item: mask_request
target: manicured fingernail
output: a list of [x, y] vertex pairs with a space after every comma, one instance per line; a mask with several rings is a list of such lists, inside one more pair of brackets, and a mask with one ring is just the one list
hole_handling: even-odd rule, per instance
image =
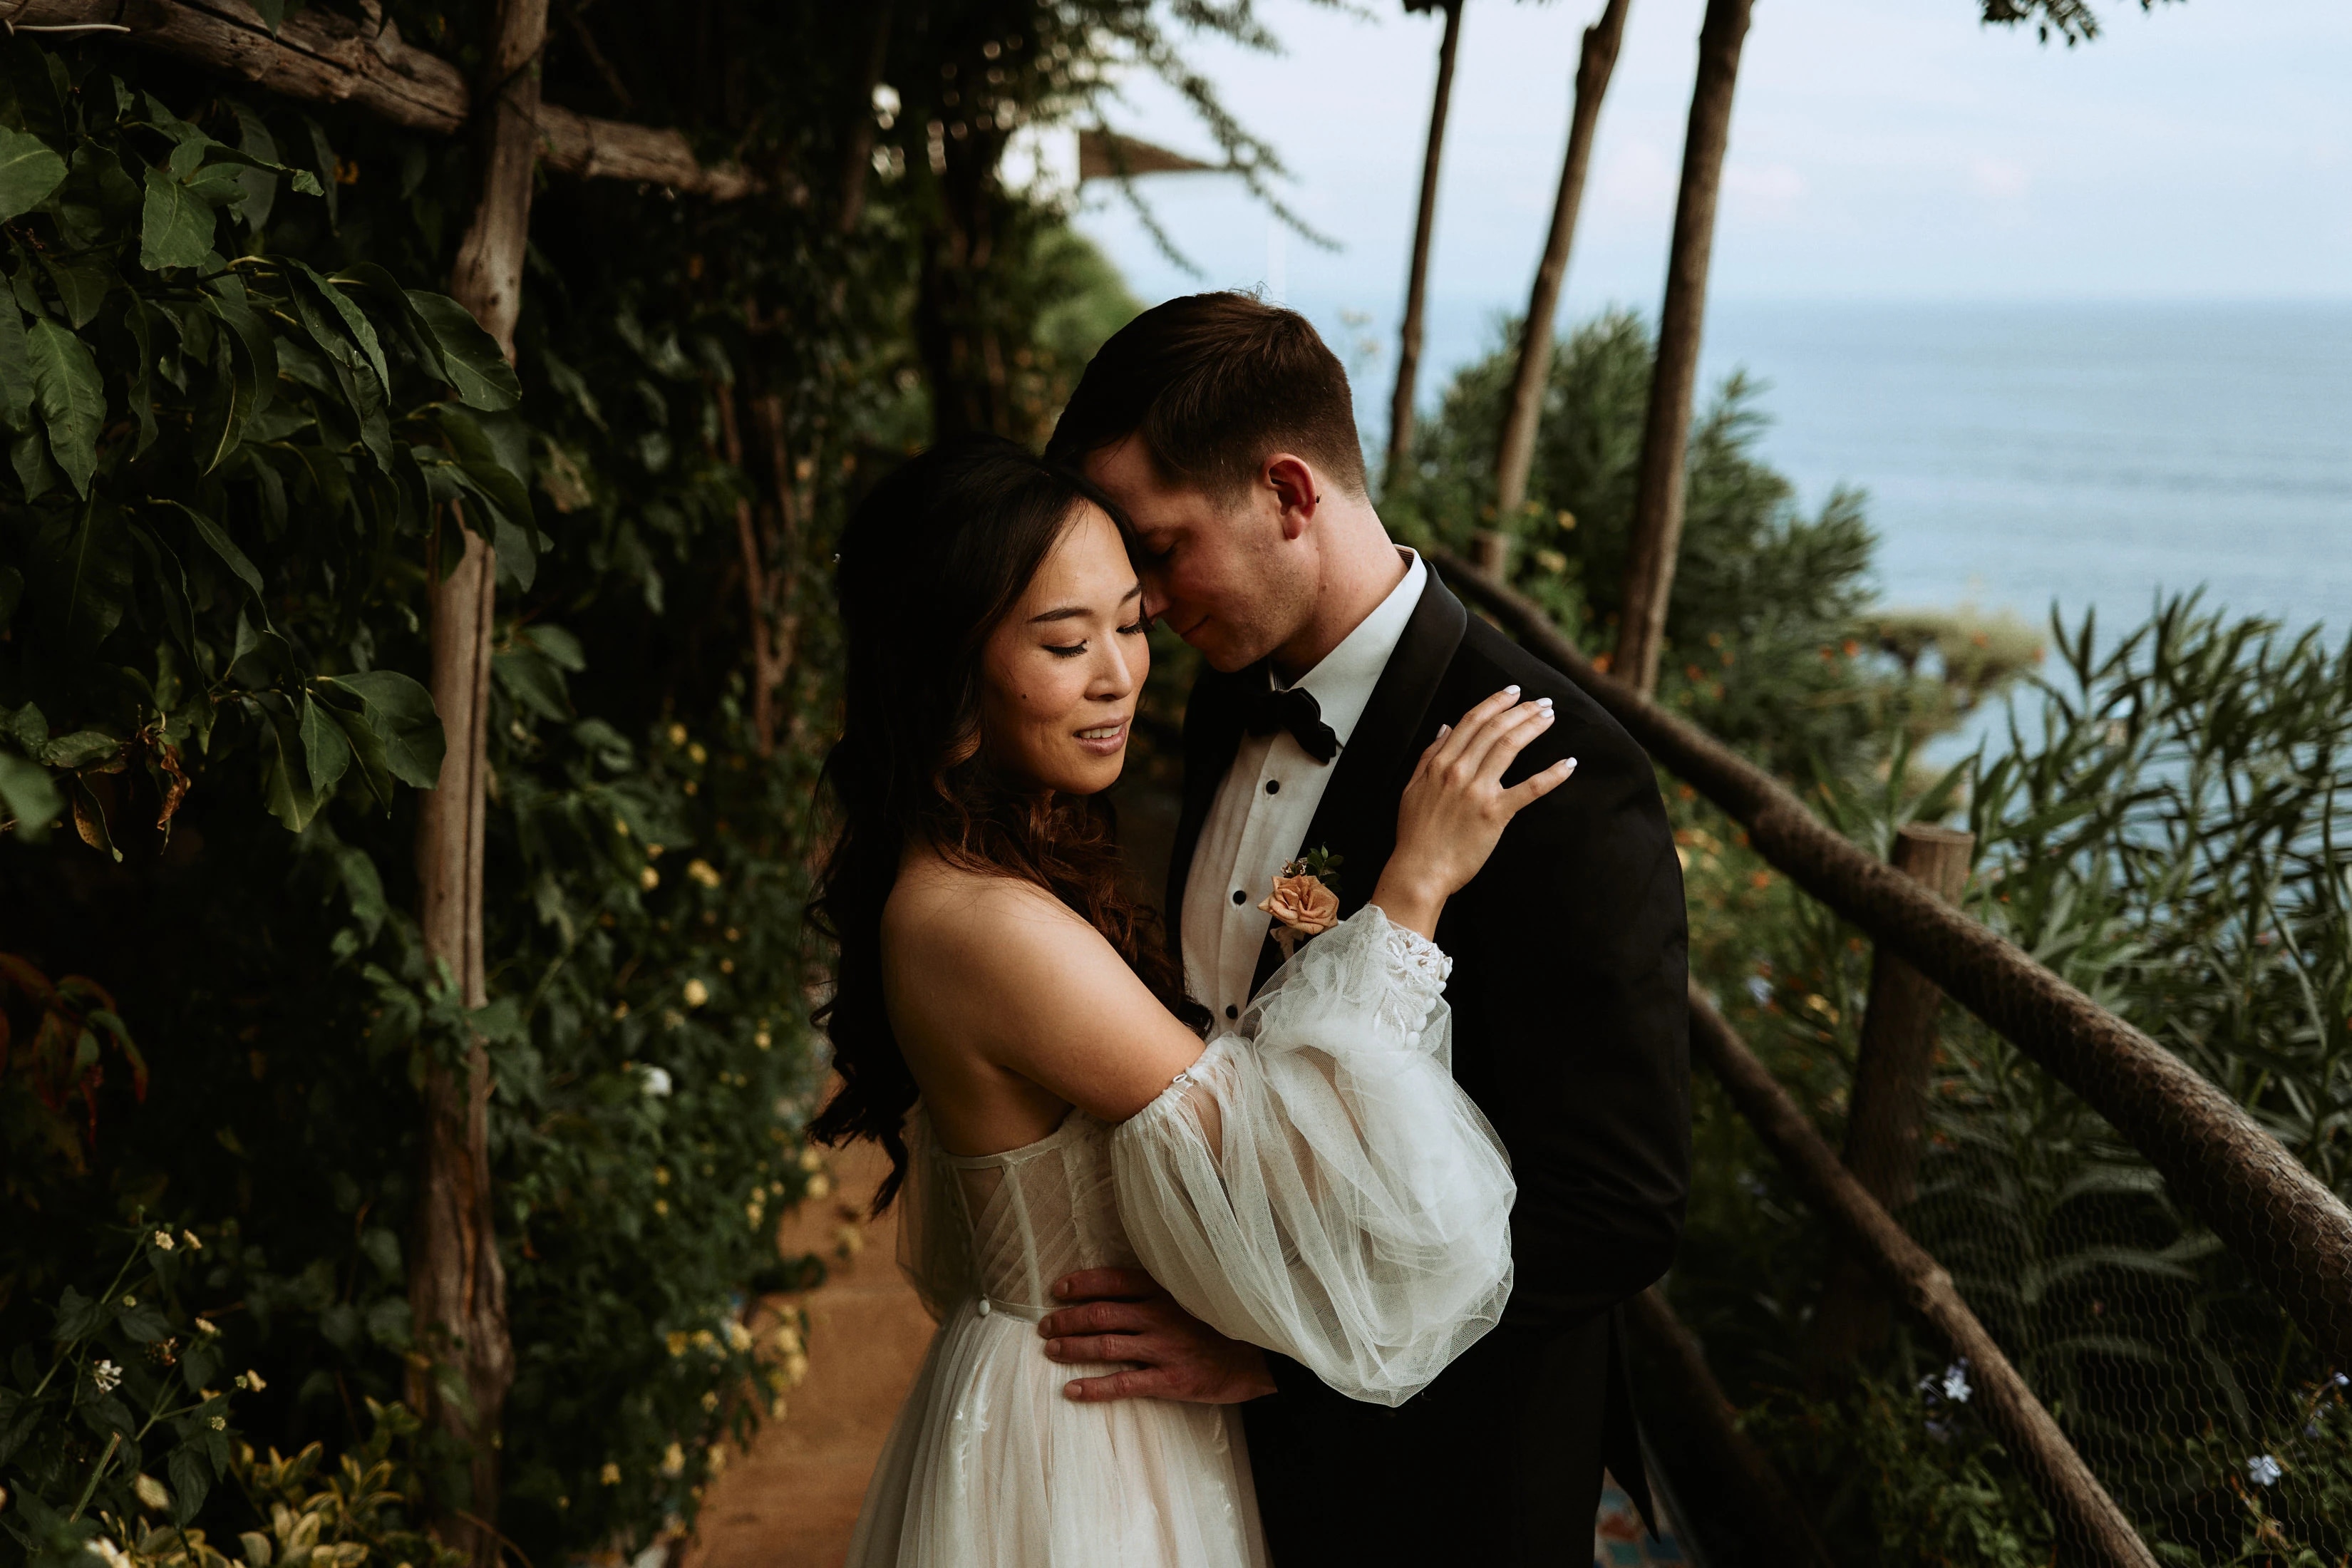
[[1536, 705], [1539, 708], [1548, 711], [1554, 707], [1554, 700], [1549, 697], [1536, 699]]
[[1453, 726], [1449, 723], [1441, 725], [1441, 730], [1436, 733], [1441, 740], [1449, 734]]
[[1521, 687], [1516, 684], [1507, 686], [1505, 690], [1508, 695], [1517, 696], [1521, 690]]
[[1579, 764], [1577, 758], [1571, 757], [1565, 759], [1562, 765], [1567, 773], [1572, 773]]

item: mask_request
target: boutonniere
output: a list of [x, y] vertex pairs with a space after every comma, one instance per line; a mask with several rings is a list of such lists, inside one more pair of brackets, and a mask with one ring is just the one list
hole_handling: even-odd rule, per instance
[[1297, 944], [1331, 928], [1339, 920], [1338, 879], [1336, 874], [1344, 858], [1318, 847], [1285, 866], [1276, 879], [1269, 897], [1256, 907], [1272, 916], [1276, 923], [1273, 936], [1286, 963]]

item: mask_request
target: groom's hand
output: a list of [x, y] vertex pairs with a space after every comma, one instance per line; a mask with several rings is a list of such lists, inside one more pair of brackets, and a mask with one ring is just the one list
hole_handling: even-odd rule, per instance
[[1049, 1359], [1066, 1363], [1133, 1362], [1142, 1363], [1138, 1369], [1074, 1380], [1065, 1387], [1068, 1397], [1086, 1403], [1151, 1397], [1205, 1404], [1236, 1404], [1276, 1392], [1263, 1352], [1257, 1346], [1228, 1339], [1188, 1313], [1144, 1271], [1103, 1268], [1077, 1272], [1055, 1283], [1055, 1296], [1076, 1304], [1050, 1312], [1038, 1324]]

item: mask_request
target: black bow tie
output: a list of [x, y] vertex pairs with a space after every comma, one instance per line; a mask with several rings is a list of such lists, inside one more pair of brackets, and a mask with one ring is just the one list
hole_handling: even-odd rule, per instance
[[1319, 708], [1310, 692], [1296, 687], [1285, 689], [1259, 689], [1248, 698], [1244, 725], [1251, 735], [1263, 736], [1286, 730], [1307, 754], [1319, 763], [1329, 763], [1341, 744], [1333, 731], [1321, 719]]

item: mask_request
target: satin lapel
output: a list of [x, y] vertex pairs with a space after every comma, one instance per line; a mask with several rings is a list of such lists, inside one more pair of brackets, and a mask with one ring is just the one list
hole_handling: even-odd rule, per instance
[[1168, 874], [1163, 922], [1177, 963], [1182, 963], [1181, 912], [1191, 861], [1219, 788], [1237, 750], [1241, 732], [1241, 695], [1248, 681], [1265, 682], [1264, 666], [1256, 665], [1229, 676], [1208, 668], [1198, 678], [1187, 701], [1183, 737], [1184, 759], [1183, 800]]
[[[1433, 699], [1461, 643], [1468, 618], [1463, 605], [1433, 573], [1349, 741], [1333, 764], [1334, 772], [1297, 853], [1323, 847], [1345, 861], [1338, 871], [1341, 916], [1352, 915], [1367, 902], [1393, 845], [1399, 798], [1419, 749], [1415, 744]], [[1282, 961], [1270, 935], [1262, 950], [1252, 990], [1263, 985]]]

